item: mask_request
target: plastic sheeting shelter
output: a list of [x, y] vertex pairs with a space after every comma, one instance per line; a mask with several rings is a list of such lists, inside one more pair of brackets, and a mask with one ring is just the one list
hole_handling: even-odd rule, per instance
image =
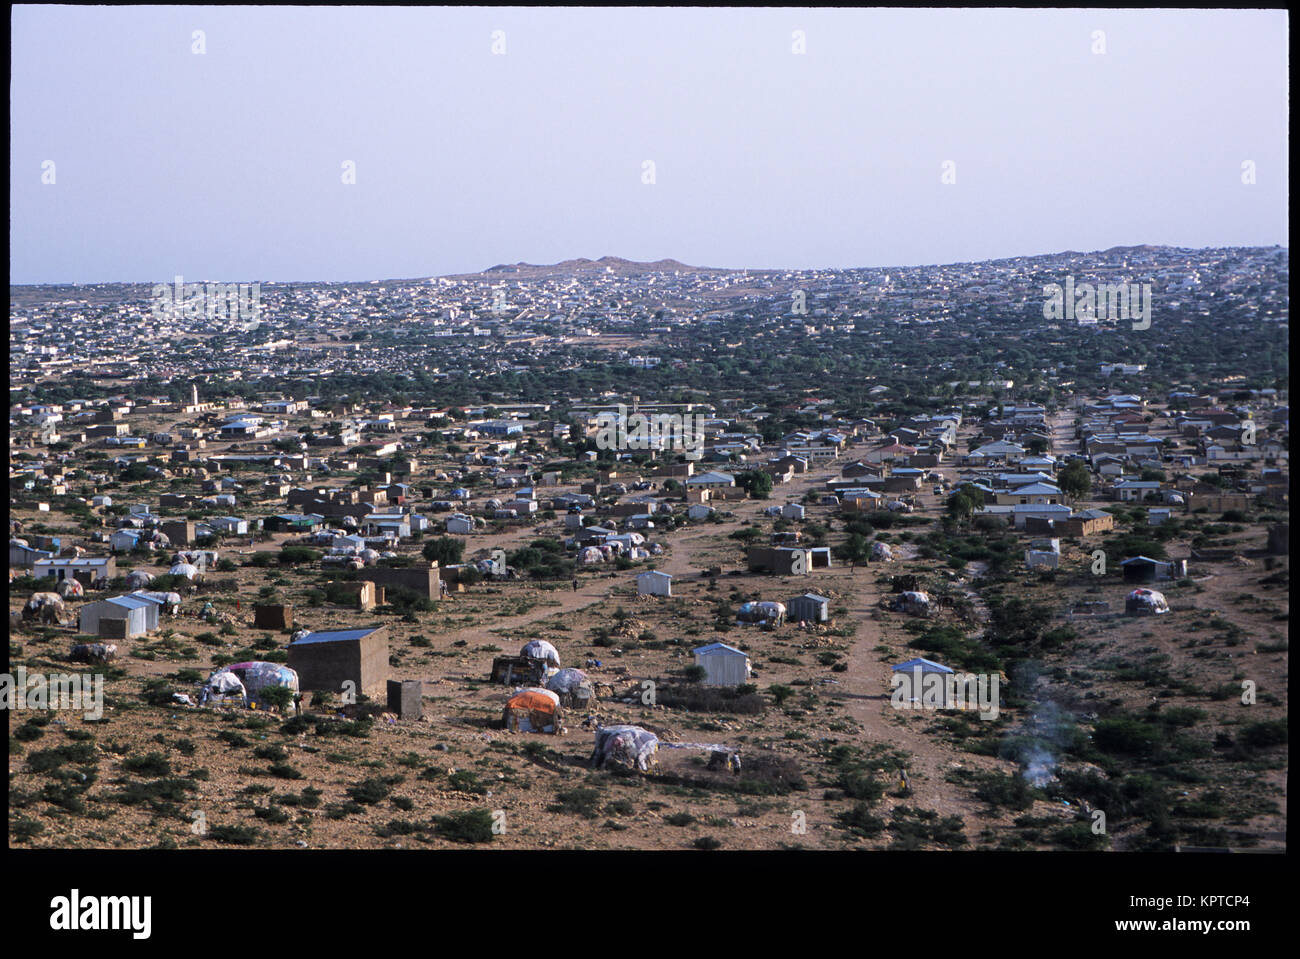
[[154, 578], [152, 574], [142, 570], [134, 570], [126, 575], [126, 582], [127, 586], [133, 589], [140, 589], [149, 585]]
[[558, 695], [562, 706], [583, 708], [595, 698], [593, 685], [583, 671], [575, 668], [565, 668], [560, 670], [547, 680], [546, 688]]
[[737, 615], [737, 624], [755, 624], [779, 626], [784, 622], [786, 614], [786, 607], [782, 603], [765, 602], [746, 602], [740, 606]]
[[916, 615], [927, 615], [931, 610], [931, 603], [928, 594], [920, 591], [909, 591], [900, 592], [892, 601], [892, 607], [897, 610]]
[[550, 690], [541, 688], [528, 688], [518, 692], [507, 701], [503, 716], [505, 729], [515, 732], [536, 732], [558, 734], [562, 727], [562, 711], [558, 694]]
[[1125, 609], [1126, 615], [1155, 615], [1169, 613], [1170, 609], [1166, 600], [1162, 593], [1153, 590], [1138, 588], [1129, 593], [1126, 599]]
[[625, 725], [600, 727], [596, 732], [595, 747], [592, 757], [593, 767], [600, 768], [613, 764], [647, 773], [656, 764], [659, 740], [655, 734], [640, 727]]
[[519, 655], [541, 660], [556, 668], [561, 668], [561, 662], [557, 649], [550, 643], [543, 640], [531, 640], [520, 649]]
[[247, 692], [249, 704], [261, 708], [265, 706], [259, 695], [261, 691], [269, 687], [287, 687], [296, 697], [299, 692], [299, 678], [296, 671], [281, 664], [262, 661], [253, 661], [229, 665], [227, 669], [241, 680]]
[[243, 683], [236, 674], [226, 667], [212, 672], [199, 695], [199, 705], [247, 704], [247, 692]]

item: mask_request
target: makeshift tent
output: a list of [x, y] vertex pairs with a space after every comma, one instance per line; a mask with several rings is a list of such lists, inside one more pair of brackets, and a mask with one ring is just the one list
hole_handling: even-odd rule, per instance
[[737, 619], [737, 624], [781, 625], [784, 621], [787, 609], [783, 603], [765, 602], [747, 602], [742, 604], [738, 610]]
[[563, 706], [584, 708], [594, 700], [594, 687], [582, 670], [571, 668], [563, 668], [553, 675], [546, 681], [546, 688], [556, 693], [560, 698], [560, 702]]
[[244, 684], [234, 672], [226, 667], [213, 672], [201, 690], [198, 704], [201, 706], [209, 704], [219, 705], [235, 703], [246, 706], [247, 694]]
[[228, 669], [238, 677], [247, 691], [249, 705], [264, 709], [266, 704], [260, 699], [259, 694], [266, 688], [276, 686], [289, 688], [296, 698], [299, 692], [299, 677], [296, 671], [282, 664], [260, 661], [254, 661], [229, 665]]
[[519, 655], [541, 660], [558, 669], [561, 665], [560, 658], [557, 650], [551, 643], [541, 640], [531, 640], [520, 649]]
[[600, 549], [594, 546], [588, 546], [579, 551], [578, 556], [578, 561], [584, 565], [589, 565], [602, 562], [605, 558]]
[[558, 695], [550, 690], [536, 687], [519, 690], [507, 702], [503, 717], [506, 730], [516, 732], [537, 732], [557, 734], [562, 730], [562, 712]]
[[711, 770], [718, 769], [725, 769], [734, 774], [739, 774], [741, 767], [741, 757], [738, 749], [724, 744], [689, 743], [677, 743], [659, 742], [659, 748], [666, 750], [686, 750], [706, 752], [710, 755], [706, 768]]
[[178, 563], [169, 568], [169, 575], [179, 575], [183, 576], [187, 579], [192, 579], [200, 573], [197, 567], [188, 563]]
[[92, 643], [83, 643], [73, 645], [69, 656], [70, 660], [77, 662], [94, 663], [106, 663], [116, 659], [117, 649], [116, 644]]
[[917, 615], [927, 615], [931, 608], [930, 599], [926, 593], [919, 591], [909, 591], [900, 592], [893, 600], [892, 607], [893, 609]]
[[616, 725], [597, 728], [592, 761], [595, 768], [601, 768], [610, 763], [645, 772], [649, 771], [650, 767], [657, 764], [656, 756], [660, 741], [655, 734], [640, 727], [627, 725]]
[[61, 597], [65, 598], [76, 598], [83, 597], [85, 593], [84, 588], [81, 582], [73, 578], [69, 578], [58, 582], [56, 590]]
[[894, 558], [893, 551], [889, 544], [876, 541], [872, 543], [870, 555], [871, 561], [892, 562]]
[[1160, 592], [1142, 588], [1138, 588], [1129, 593], [1126, 599], [1125, 612], [1129, 615], [1153, 615], [1169, 613], [1170, 609], [1164, 596]]
[[140, 589], [150, 584], [154, 577], [149, 573], [143, 570], [134, 570], [126, 575], [126, 584], [128, 588], [135, 589]]

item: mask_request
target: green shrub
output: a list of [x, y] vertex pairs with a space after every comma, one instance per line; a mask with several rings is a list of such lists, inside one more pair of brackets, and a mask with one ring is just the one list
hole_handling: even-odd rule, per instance
[[434, 827], [437, 834], [449, 840], [464, 843], [484, 843], [491, 842], [493, 835], [493, 815], [488, 809], [473, 809], [434, 818]]

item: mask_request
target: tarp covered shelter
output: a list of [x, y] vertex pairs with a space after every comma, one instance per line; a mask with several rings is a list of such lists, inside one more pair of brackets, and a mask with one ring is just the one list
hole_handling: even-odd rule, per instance
[[786, 614], [786, 607], [781, 603], [762, 601], [764, 602], [747, 602], [740, 605], [737, 615], [737, 624], [768, 624], [780, 626], [784, 621]]
[[135, 589], [139, 589], [149, 585], [153, 581], [154, 576], [146, 571], [137, 569], [130, 572], [126, 575], [126, 585], [130, 588]]
[[1142, 588], [1138, 588], [1129, 593], [1126, 599], [1125, 612], [1129, 615], [1151, 615], [1169, 613], [1170, 609], [1164, 595], [1158, 591]]
[[517, 691], [507, 702], [503, 716], [505, 729], [515, 732], [537, 732], [557, 734], [562, 730], [562, 713], [559, 697], [555, 692], [538, 686]]
[[558, 652], [552, 644], [543, 640], [531, 640], [520, 649], [519, 655], [541, 660], [556, 668], [560, 668], [561, 664]]
[[210, 703], [216, 705], [237, 703], [241, 705], [247, 705], [247, 692], [243, 683], [236, 674], [226, 667], [215, 671], [211, 674], [200, 692], [198, 705], [202, 706]]
[[557, 694], [560, 698], [561, 705], [583, 708], [594, 699], [594, 686], [583, 671], [575, 668], [563, 668], [553, 675], [546, 682], [546, 688]]
[[656, 756], [660, 741], [655, 734], [640, 727], [627, 725], [615, 725], [597, 729], [592, 761], [595, 768], [602, 768], [610, 763], [645, 772], [657, 763]]
[[260, 661], [250, 661], [231, 665], [227, 668], [239, 678], [247, 691], [249, 704], [260, 707], [264, 705], [259, 696], [262, 690], [269, 687], [277, 686], [289, 688], [296, 697], [299, 692], [299, 677], [296, 671], [282, 664]]

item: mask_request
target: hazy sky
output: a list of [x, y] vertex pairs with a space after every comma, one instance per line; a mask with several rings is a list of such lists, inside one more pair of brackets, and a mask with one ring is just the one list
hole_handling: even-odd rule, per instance
[[[1287, 16], [1279, 11], [675, 9], [116, 8], [27, 6], [13, 12], [11, 108], [11, 277], [16, 283], [193, 280], [359, 280], [475, 271], [498, 263], [612, 255], [725, 267], [852, 267], [951, 262], [1145, 243], [1193, 246], [1287, 244]], [[343, 184], [343, 161], [355, 162], [355, 184]], [[1242, 184], [1244, 161], [1255, 163], [1255, 184]], [[796, 29], [805, 32], [806, 53], [792, 53]], [[945, 160], [955, 163], [955, 183], [941, 183]], [[493, 31], [504, 31], [505, 54], [493, 53]], [[206, 53], [193, 53], [195, 30], [203, 30]], [[1094, 53], [1094, 31], [1104, 31], [1105, 53]], [[643, 183], [646, 160], [654, 162], [654, 184]]]

